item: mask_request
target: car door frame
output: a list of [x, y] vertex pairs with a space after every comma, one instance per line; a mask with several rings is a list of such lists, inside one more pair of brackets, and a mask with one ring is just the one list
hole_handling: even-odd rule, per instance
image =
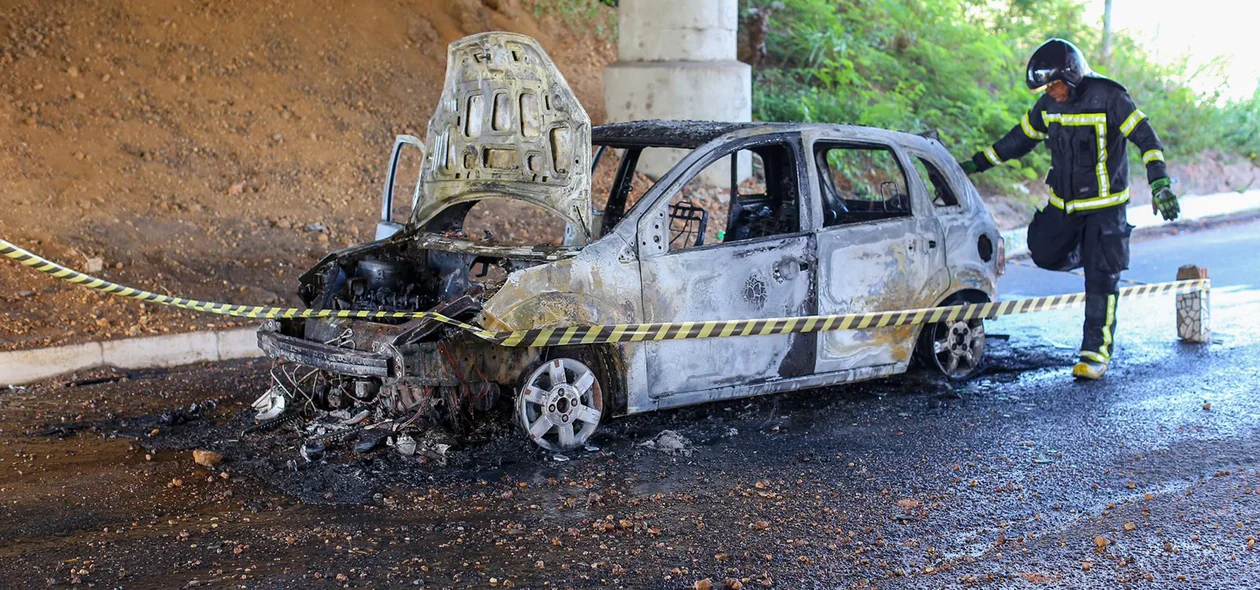
[[[805, 155], [798, 130], [718, 138], [698, 148], [667, 175], [643, 197], [636, 222], [636, 239], [642, 287], [644, 321], [702, 321], [716, 319], [746, 319], [745, 315], [731, 318], [731, 310], [711, 309], [705, 316], [692, 319], [651, 317], [657, 296], [686, 296], [675, 293], [650, 294], [649, 289], [662, 286], [653, 283], [651, 264], [678, 256], [697, 257], [708, 253], [717, 261], [724, 255], [760, 251], [750, 254], [757, 261], [750, 263], [756, 270], [761, 263], [782, 264], [771, 260], [791, 256], [800, 256], [809, 267], [799, 273], [808, 286], [798, 307], [786, 315], [811, 315], [818, 309], [813, 269], [816, 259], [814, 224], [816, 193], [810, 190], [803, 164]], [[796, 160], [790, 171], [796, 184], [799, 226], [796, 232], [733, 242], [720, 242], [670, 252], [667, 210], [675, 195], [692, 179], [712, 164], [739, 151], [769, 144], [783, 144]], [[743, 387], [778, 380], [811, 376], [814, 370], [815, 334], [776, 335], [663, 341], [667, 334], [658, 334], [645, 339], [650, 396], [663, 407], [738, 397], [745, 394]], [[757, 341], [763, 355], [775, 355], [782, 361], [776, 370], [765, 370], [752, 377], [713, 373], [690, 380], [693, 384], [704, 380], [707, 386], [674, 390], [662, 386], [671, 372], [688, 373], [713, 369], [697, 363], [711, 362], [699, 349], [714, 350], [752, 346]], [[787, 252], [782, 246], [790, 241], [798, 251]], [[765, 342], [776, 338], [785, 340], [777, 346]], [[722, 269], [714, 269], [714, 275], [722, 275]], [[777, 314], [746, 317], [777, 317]], [[787, 362], [797, 363], [788, 369]]]
[[[802, 133], [802, 147], [811, 159], [806, 167], [812, 192], [820, 197], [822, 189], [820, 171], [814, 157], [819, 144], [877, 148], [890, 151], [901, 170], [909, 195], [911, 210], [908, 216], [823, 227], [822, 198], [813, 199], [818, 208], [815, 212], [818, 253], [816, 280], [818, 287], [817, 303], [820, 314], [868, 312], [918, 308], [932, 306], [951, 284], [945, 251], [944, 233], [927, 194], [897, 133], [869, 129], [837, 126]], [[831, 274], [829, 245], [842, 234], [869, 241], [877, 239], [898, 240], [905, 235], [906, 259], [915, 262], [910, 252], [921, 260], [925, 271], [922, 284], [914, 293], [896, 293], [880, 298], [873, 308], [833, 308], [827, 296]], [[824, 374], [857, 370], [873, 370], [883, 374], [903, 373], [908, 366], [919, 331], [915, 325], [898, 328], [872, 328], [822, 334], [817, 341], [816, 374]], [[884, 349], [870, 351], [864, 355], [842, 358], [833, 354], [844, 339], [852, 339], [854, 344], [847, 349], [857, 354], [858, 342], [864, 340]], [[909, 277], [910, 273], [892, 273], [887, 269], [870, 268], [871, 272], [897, 278]], [[880, 294], [888, 295], [893, 290], [882, 284], [875, 287]], [[915, 289], [915, 283], [907, 283], [904, 290]]]
[[[381, 214], [376, 227], [375, 239], [380, 240], [388, 238], [402, 230], [406, 224], [407, 220], [397, 220], [393, 218], [393, 204], [395, 199], [394, 190], [397, 177], [397, 169], [404, 147], [409, 145], [420, 149], [420, 161], [423, 162], [427, 154], [425, 145], [419, 138], [406, 134], [401, 134], [396, 137], [389, 160], [385, 184], [383, 188]], [[418, 173], [413, 187], [412, 208], [414, 209], [423, 172]], [[412, 212], [408, 212], [407, 218], [409, 220]]]
[[[942, 297], [966, 290], [983, 294], [982, 300], [993, 300], [997, 292], [997, 278], [1001, 273], [1004, 254], [1001, 235], [990, 214], [984, 206], [978, 192], [945, 149], [936, 142], [923, 145], [907, 146], [907, 156], [921, 158], [936, 168], [958, 201], [958, 205], [938, 207], [930, 203], [945, 240], [946, 262], [950, 269], [952, 285]], [[979, 242], [982, 237], [990, 241], [992, 259], [985, 260], [979, 252]]]

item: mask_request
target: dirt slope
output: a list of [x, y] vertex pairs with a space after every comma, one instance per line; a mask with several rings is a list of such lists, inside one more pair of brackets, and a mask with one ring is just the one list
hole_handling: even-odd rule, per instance
[[[554, 19], [539, 20], [522, 0], [395, 0], [390, 2], [189, 0], [0, 0], [0, 236], [81, 269], [103, 263], [101, 277], [200, 298], [241, 303], [291, 302], [297, 274], [329, 250], [371, 238], [387, 152], [395, 133], [422, 133], [442, 87], [446, 44], [467, 34], [489, 30], [517, 31], [536, 37], [557, 62], [595, 122], [603, 120], [601, 66], [616, 54], [611, 42]], [[0, 265], [0, 348], [11, 349], [226, 325], [220, 318], [181, 313], [75, 289], [6, 262]]]

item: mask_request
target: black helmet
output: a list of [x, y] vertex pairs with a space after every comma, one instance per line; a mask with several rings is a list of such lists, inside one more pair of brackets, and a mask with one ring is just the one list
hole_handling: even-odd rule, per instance
[[1057, 80], [1061, 80], [1069, 86], [1075, 88], [1090, 71], [1082, 52], [1071, 42], [1057, 38], [1052, 38], [1041, 45], [1030, 58], [1027, 68], [1026, 83], [1030, 89], [1037, 89]]

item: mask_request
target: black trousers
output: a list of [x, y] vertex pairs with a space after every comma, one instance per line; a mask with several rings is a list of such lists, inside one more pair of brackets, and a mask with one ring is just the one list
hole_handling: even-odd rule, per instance
[[1129, 239], [1133, 226], [1128, 225], [1125, 204], [1097, 210], [1068, 213], [1051, 205], [1035, 214], [1028, 231], [1028, 244], [1031, 256], [1036, 265], [1047, 270], [1067, 271], [1083, 268], [1085, 277], [1086, 307], [1080, 357], [1102, 362], [1110, 361], [1115, 333], [1119, 274], [1129, 266]]

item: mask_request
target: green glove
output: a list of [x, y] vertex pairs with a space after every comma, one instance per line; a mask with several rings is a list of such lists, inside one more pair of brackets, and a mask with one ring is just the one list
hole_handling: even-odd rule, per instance
[[1156, 180], [1150, 184], [1152, 192], [1152, 209], [1153, 213], [1157, 212], [1167, 221], [1172, 221], [1178, 218], [1180, 210], [1178, 198], [1170, 189], [1171, 183], [1170, 179], [1165, 177]]
[[978, 172], [978, 168], [973, 159], [970, 159], [959, 162], [960, 167], [961, 167], [965, 174], [970, 175], [974, 174]]

